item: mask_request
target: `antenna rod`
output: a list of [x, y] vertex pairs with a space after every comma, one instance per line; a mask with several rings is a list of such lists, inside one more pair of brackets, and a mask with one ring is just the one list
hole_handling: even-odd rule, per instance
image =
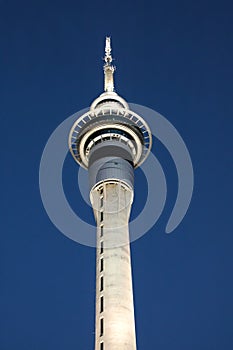
[[105, 92], [113, 92], [114, 90], [114, 79], [113, 75], [115, 70], [115, 67], [111, 64], [113, 59], [112, 60], [111, 51], [111, 39], [110, 37], [106, 37], [105, 48], [105, 56], [104, 61], [105, 59], [104, 70], [104, 88]]

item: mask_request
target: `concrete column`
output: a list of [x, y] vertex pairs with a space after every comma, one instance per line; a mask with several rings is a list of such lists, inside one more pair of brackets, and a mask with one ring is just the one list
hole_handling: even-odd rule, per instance
[[133, 190], [129, 187], [119, 182], [115, 182], [107, 181], [91, 191], [91, 198], [97, 225], [97, 245], [96, 268], [96, 305], [95, 350], [136, 350], [136, 342], [134, 312], [131, 267], [128, 224], [133, 196]]

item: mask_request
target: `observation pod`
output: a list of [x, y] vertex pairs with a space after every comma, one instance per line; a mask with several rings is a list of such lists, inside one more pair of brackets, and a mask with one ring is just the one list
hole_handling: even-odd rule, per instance
[[90, 198], [94, 213], [97, 226], [96, 280], [96, 314], [95, 337], [95, 350], [136, 350], [136, 342], [132, 284], [131, 263], [128, 226], [134, 190], [134, 168], [140, 166], [149, 154], [152, 144], [152, 137], [149, 127], [142, 117], [130, 110], [127, 102], [114, 91], [114, 74], [115, 68], [112, 64], [110, 38], [107, 36], [105, 49], [104, 80], [104, 92], [92, 103], [89, 111], [83, 115], [74, 123], [69, 136], [69, 146], [71, 154], [78, 164], [88, 170], [90, 189]]

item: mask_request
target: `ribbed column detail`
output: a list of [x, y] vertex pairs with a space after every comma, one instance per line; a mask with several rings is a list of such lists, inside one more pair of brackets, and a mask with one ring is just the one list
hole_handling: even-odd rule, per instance
[[96, 305], [95, 350], [136, 350], [136, 342], [134, 312], [132, 282], [131, 265], [128, 224], [133, 196], [133, 190], [129, 187], [119, 182], [104, 182], [100, 185], [91, 191], [91, 199], [97, 225], [97, 240], [96, 273]]

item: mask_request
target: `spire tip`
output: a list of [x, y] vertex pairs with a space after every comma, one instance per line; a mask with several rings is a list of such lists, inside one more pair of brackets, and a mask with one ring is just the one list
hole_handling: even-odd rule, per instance
[[113, 59], [111, 53], [111, 38], [112, 37], [108, 36], [105, 41], [105, 55], [104, 59], [105, 61], [104, 70], [105, 80], [105, 84], [104, 88], [106, 92], [110, 92], [114, 91], [114, 81], [113, 76], [115, 69], [115, 67], [111, 64]]

